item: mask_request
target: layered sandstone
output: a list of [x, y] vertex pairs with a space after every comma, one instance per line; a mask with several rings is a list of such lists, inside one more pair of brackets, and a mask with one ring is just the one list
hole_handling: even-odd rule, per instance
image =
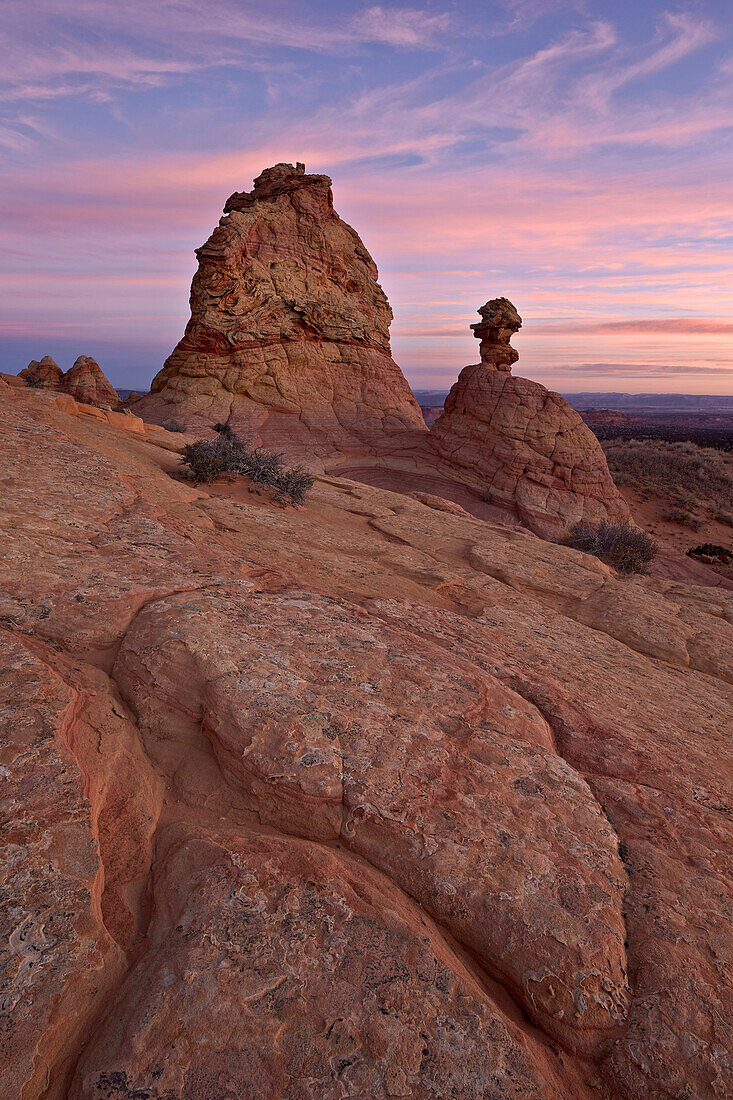
[[481, 363], [464, 367], [446, 399], [444, 412], [430, 430], [430, 445], [441, 461], [456, 476], [476, 488], [493, 503], [514, 507], [523, 523], [542, 535], [556, 535], [571, 522], [583, 520], [593, 523], [606, 518], [625, 517], [629, 511], [612, 481], [601, 446], [581, 417], [560, 395], [549, 391], [540, 384], [510, 374], [519, 356], [509, 342], [523, 321], [508, 298], [496, 298], [480, 308], [481, 321], [471, 326], [480, 344]]
[[63, 375], [61, 382], [63, 389], [77, 400], [87, 404], [96, 405], [117, 405], [121, 402], [118, 393], [107, 379], [96, 361], [91, 357], [82, 355], [78, 357], [71, 369]]
[[418, 406], [390, 351], [389, 328], [393, 313], [379, 282], [377, 268], [356, 232], [339, 218], [333, 207], [330, 177], [305, 173], [304, 165], [277, 164], [255, 179], [253, 192], [234, 193], [225, 205], [225, 215], [210, 238], [197, 252], [199, 266], [191, 286], [191, 317], [184, 336], [152, 383], [151, 394], [134, 403], [132, 411], [160, 424], [172, 417], [199, 431], [220, 421], [256, 440], [312, 454], [355, 448], [405, 429], [425, 429]]
[[728, 592], [648, 578], [622, 578], [593, 557], [440, 506], [437, 496], [415, 499], [336, 478], [319, 478], [304, 509], [283, 511], [237, 482], [196, 488], [178, 478], [178, 457], [169, 450], [16, 388], [2, 397], [4, 553], [0, 559], [0, 773], [4, 818], [0, 908], [4, 1020], [0, 1035], [0, 1094], [28, 1099], [265, 1096], [278, 1100], [335, 1100], [344, 1096], [542, 1100], [664, 1100], [670, 1096], [722, 1100], [733, 1077], [731, 746], [733, 663], [733, 596]]
[[80, 355], [72, 366], [65, 374], [51, 356], [47, 355], [40, 361], [32, 361], [19, 375], [26, 385], [60, 391], [87, 405], [100, 406], [116, 406], [120, 404], [119, 395], [104, 374], [99, 365], [91, 356]]
[[46, 355], [40, 361], [32, 360], [27, 367], [18, 375], [25, 380], [26, 384], [33, 386], [40, 386], [52, 388], [61, 388], [62, 383], [63, 371], [50, 355]]

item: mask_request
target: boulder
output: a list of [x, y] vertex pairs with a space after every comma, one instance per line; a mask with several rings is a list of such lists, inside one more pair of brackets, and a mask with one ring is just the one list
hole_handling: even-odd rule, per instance
[[611, 478], [602, 448], [577, 411], [561, 397], [538, 383], [510, 374], [519, 354], [510, 344], [511, 336], [521, 327], [522, 319], [507, 298], [496, 298], [480, 308], [481, 321], [471, 327], [480, 343], [481, 363], [464, 367], [446, 399], [444, 412], [430, 430], [430, 445], [443, 466], [482, 492], [489, 502], [514, 507], [522, 521], [538, 534], [553, 537], [573, 522], [627, 517], [628, 509]]
[[425, 428], [418, 406], [390, 351], [389, 328], [393, 313], [377, 278], [377, 268], [356, 232], [334, 212], [330, 177], [305, 173], [304, 165], [279, 164], [264, 171], [254, 182], [254, 191], [232, 194], [225, 206], [225, 215], [207, 242], [197, 250], [199, 265], [191, 287], [191, 316], [184, 335], [153, 382], [150, 394], [135, 402], [134, 411], [152, 421], [182, 420], [191, 429], [211, 428], [219, 420], [263, 443], [311, 454], [356, 449], [399, 430]]
[[58, 409], [71, 415], [79, 415], [79, 408], [74, 398], [68, 394], [62, 393], [55, 398], [53, 403]]

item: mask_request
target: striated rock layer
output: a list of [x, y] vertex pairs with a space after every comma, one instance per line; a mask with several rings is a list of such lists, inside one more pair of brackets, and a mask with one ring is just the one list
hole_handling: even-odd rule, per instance
[[344, 1097], [492, 1100], [718, 1100], [729, 1095], [733, 1068], [732, 825], [733, 595], [651, 578], [621, 578], [595, 558], [421, 499], [321, 476], [303, 509], [281, 510], [237, 480], [198, 489], [178, 478], [178, 456], [151, 435], [116, 432], [93, 416], [74, 415], [22, 388], [0, 393], [4, 483], [0, 567], [0, 966], [3, 1012], [0, 1034], [0, 1095], [28, 1100], [223, 1100], [340, 1100]]
[[424, 428], [419, 408], [398, 366], [392, 361], [389, 342], [390, 306], [377, 280], [377, 268], [356, 232], [339, 218], [333, 207], [330, 177], [305, 173], [304, 165], [277, 164], [256, 178], [253, 192], [234, 193], [225, 205], [225, 215], [210, 238], [197, 252], [199, 266], [191, 286], [191, 317], [184, 336], [152, 383], [151, 393], [131, 406], [138, 416], [161, 423], [172, 417], [195, 429], [211, 427], [218, 421], [268, 444], [317, 453], [363, 447], [364, 442], [406, 429]]
[[612, 481], [602, 448], [578, 413], [560, 396], [537, 383], [511, 374], [511, 368], [519, 357], [509, 340], [523, 323], [514, 306], [504, 297], [487, 302], [479, 311], [482, 321], [471, 326], [480, 344], [481, 364], [464, 367], [446, 399], [444, 413], [430, 429], [430, 446], [455, 475], [482, 492], [492, 503], [514, 505], [522, 522], [538, 533], [551, 536], [560, 532], [570, 522], [625, 517], [629, 510]]
[[120, 396], [103, 373], [98, 363], [90, 356], [79, 356], [72, 367], [65, 374], [48, 354], [40, 361], [32, 361], [19, 375], [26, 385], [58, 390], [85, 404], [97, 406], [116, 406], [120, 404]]

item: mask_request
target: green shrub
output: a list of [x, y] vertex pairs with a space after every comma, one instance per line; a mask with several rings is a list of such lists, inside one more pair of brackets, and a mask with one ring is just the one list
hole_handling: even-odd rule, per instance
[[596, 528], [587, 523], [577, 523], [561, 536], [560, 543], [596, 556], [614, 567], [617, 572], [624, 574], [645, 573], [657, 552], [657, 543], [652, 537], [627, 520], [611, 522], [603, 519]]
[[45, 382], [43, 378], [37, 375], [33, 376], [26, 376], [25, 381], [26, 388], [45, 388]]
[[221, 476], [233, 477], [244, 474], [253, 482], [273, 489], [273, 499], [279, 503], [295, 505], [303, 503], [314, 482], [313, 476], [301, 467], [286, 467], [283, 462], [283, 455], [250, 445], [224, 425], [216, 425], [215, 430], [219, 433], [215, 440], [199, 440], [185, 446], [182, 463], [187, 469], [184, 474], [196, 483], [211, 482]]

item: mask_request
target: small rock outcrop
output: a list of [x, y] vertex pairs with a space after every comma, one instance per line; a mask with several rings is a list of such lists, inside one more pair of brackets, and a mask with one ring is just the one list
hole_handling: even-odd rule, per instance
[[72, 367], [65, 374], [49, 354], [39, 361], [34, 360], [18, 375], [28, 386], [60, 391], [71, 396], [77, 401], [90, 405], [112, 407], [120, 404], [120, 396], [108, 380], [96, 361], [92, 357], [83, 355], [79, 356]]
[[538, 534], [549, 537], [559, 533], [568, 523], [584, 520], [591, 522], [628, 515], [628, 510], [610, 475], [602, 448], [578, 413], [559, 395], [530, 380], [512, 376], [511, 369], [520, 357], [509, 341], [523, 322], [510, 300], [497, 297], [479, 309], [482, 320], [471, 327], [480, 343], [481, 363], [465, 367], [447, 397], [444, 412], [431, 428], [430, 443], [443, 465], [482, 492], [494, 504], [515, 506], [521, 520]]
[[50, 355], [46, 355], [40, 361], [32, 360], [24, 370], [20, 372], [20, 377], [24, 379], [27, 385], [54, 388], [61, 388], [62, 384], [63, 371]]
[[389, 329], [393, 314], [378, 280], [377, 268], [357, 233], [334, 212], [330, 177], [306, 173], [303, 164], [268, 167], [254, 182], [254, 191], [234, 193], [225, 204], [225, 215], [207, 242], [196, 251], [200, 263], [191, 286], [191, 317], [184, 335], [151, 385], [151, 393], [133, 405], [135, 413], [160, 423], [174, 416], [193, 428], [211, 427], [218, 421], [269, 444], [326, 453], [406, 429], [424, 428], [418, 405], [390, 352]]
[[77, 400], [88, 404], [99, 405], [117, 405], [121, 402], [118, 393], [107, 379], [96, 361], [91, 356], [79, 356], [70, 370], [63, 376], [62, 383], [64, 390]]

